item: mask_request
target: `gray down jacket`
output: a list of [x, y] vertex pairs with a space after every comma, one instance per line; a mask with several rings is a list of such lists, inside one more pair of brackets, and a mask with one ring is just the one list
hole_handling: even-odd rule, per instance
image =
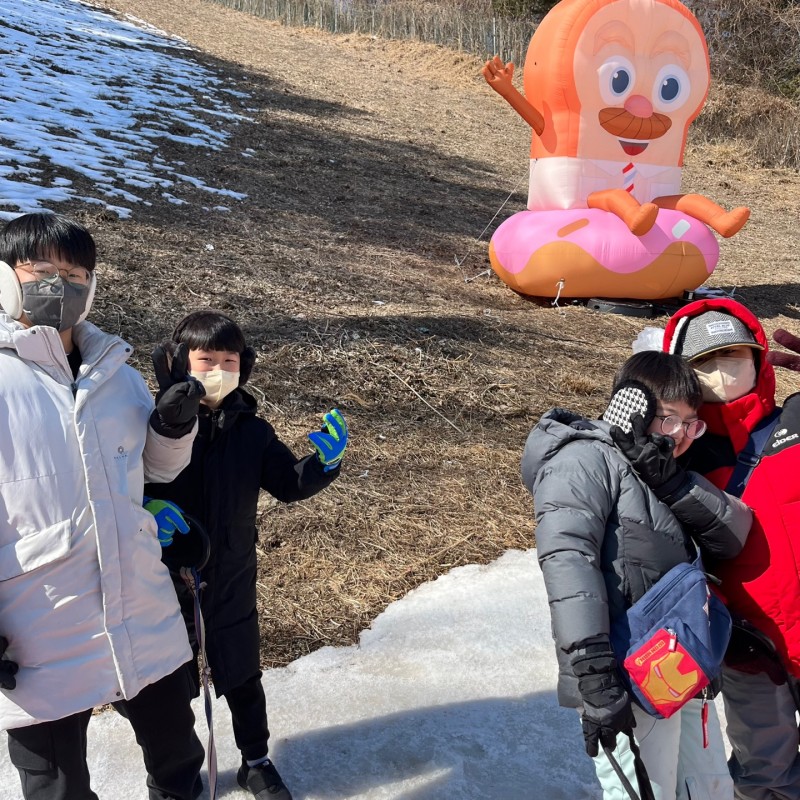
[[544, 415], [529, 435], [522, 459], [522, 479], [534, 497], [537, 551], [546, 586], [559, 665], [558, 699], [561, 706], [576, 707], [582, 703], [569, 660], [589, 643], [607, 642], [611, 621], [621, 615], [674, 565], [693, 560], [698, 545], [702, 554], [719, 558], [732, 558], [741, 551], [751, 524], [751, 511], [740, 501], [722, 492], [698, 474], [689, 472], [690, 488], [669, 508], [643, 483], [610, 436], [608, 423], [588, 420], [563, 409], [554, 409]]

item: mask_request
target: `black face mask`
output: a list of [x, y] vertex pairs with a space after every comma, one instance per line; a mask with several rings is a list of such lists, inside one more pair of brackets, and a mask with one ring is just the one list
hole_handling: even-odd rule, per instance
[[89, 292], [89, 286], [73, 284], [58, 278], [53, 280], [26, 282], [21, 284], [23, 299], [23, 311], [33, 325], [37, 325], [53, 327], [60, 331], [68, 330], [76, 324], [85, 310]]

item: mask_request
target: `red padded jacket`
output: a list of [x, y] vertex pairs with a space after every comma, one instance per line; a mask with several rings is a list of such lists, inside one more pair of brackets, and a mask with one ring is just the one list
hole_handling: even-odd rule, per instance
[[[741, 498], [754, 511], [754, 522], [742, 553], [734, 559], [716, 564], [713, 571], [722, 579], [721, 592], [729, 606], [771, 637], [792, 673], [800, 678], [800, 395], [791, 395], [783, 405], [777, 422]], [[744, 448], [754, 427], [775, 409], [775, 378], [773, 369], [765, 358], [769, 343], [760, 322], [746, 307], [731, 299], [707, 299], [688, 304], [673, 316], [666, 327], [663, 348], [669, 351], [684, 318], [696, 316], [708, 310], [726, 311], [744, 322], [765, 350], [757, 353], [757, 382], [752, 392], [729, 403], [705, 403], [699, 413], [708, 425], [708, 433], [696, 441], [686, 454], [687, 466], [704, 475], [718, 487], [725, 489], [735, 465], [737, 454]]]

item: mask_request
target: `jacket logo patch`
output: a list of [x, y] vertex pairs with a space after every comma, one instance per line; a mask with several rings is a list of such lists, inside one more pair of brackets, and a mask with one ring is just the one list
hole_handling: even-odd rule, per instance
[[[800, 434], [795, 433], [788, 436], [785, 436], [776, 440], [770, 447], [775, 448], [790, 441], [800, 438]], [[787, 431], [780, 431], [779, 435], [786, 432]]]
[[778, 430], [775, 434], [776, 437], [780, 437], [784, 436], [788, 433], [788, 429], [784, 428]]

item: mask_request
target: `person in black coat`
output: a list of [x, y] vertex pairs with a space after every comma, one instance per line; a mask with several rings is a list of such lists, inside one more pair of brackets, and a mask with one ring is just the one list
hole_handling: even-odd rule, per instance
[[[238, 783], [262, 800], [292, 800], [268, 754], [268, 727], [265, 696], [261, 682], [259, 651], [260, 636], [256, 603], [257, 504], [261, 488], [282, 502], [303, 501], [326, 487], [339, 476], [341, 459], [347, 440], [347, 426], [337, 409], [325, 415], [322, 430], [308, 434], [317, 453], [298, 459], [278, 437], [270, 424], [257, 415], [257, 401], [243, 389], [255, 362], [255, 352], [247, 346], [241, 328], [227, 316], [209, 309], [190, 313], [176, 325], [171, 341], [161, 345], [171, 357], [179, 358], [179, 351], [187, 348], [191, 375], [203, 383], [206, 393], [199, 417], [199, 426], [190, 464], [169, 484], [147, 484], [145, 492], [148, 497], [168, 501], [206, 528], [210, 541], [210, 557], [201, 574], [206, 585], [200, 600], [204, 619], [206, 654], [217, 696], [224, 695], [230, 709], [236, 743], [242, 754], [242, 765], [237, 774]], [[190, 635], [197, 651], [194, 629], [194, 599], [181, 579], [174, 580]], [[161, 545], [170, 546], [172, 539], [166, 536]]]

